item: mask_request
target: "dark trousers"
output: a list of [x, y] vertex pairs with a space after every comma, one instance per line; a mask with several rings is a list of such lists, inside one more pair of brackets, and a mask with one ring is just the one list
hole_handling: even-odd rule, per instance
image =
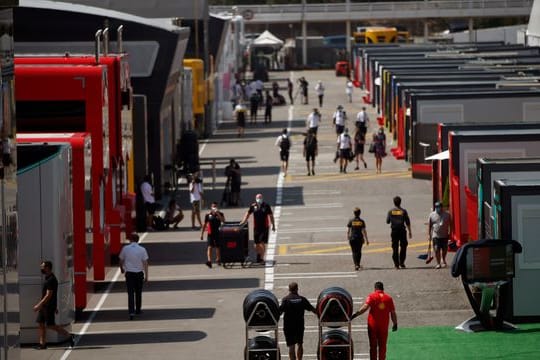
[[323, 97], [325, 96], [321, 95], [318, 95], [319, 103], [319, 107], [323, 107]]
[[125, 273], [127, 289], [128, 297], [128, 302], [129, 314], [140, 313], [141, 309], [142, 301], [142, 290], [144, 279], [144, 272], [127, 272]]
[[351, 248], [353, 260], [355, 266], [360, 266], [362, 251], [363, 242], [361, 241], [349, 241], [350, 246]]
[[395, 267], [401, 266], [405, 264], [407, 245], [408, 247], [407, 234], [405, 228], [399, 229], [392, 229], [391, 235], [392, 243], [392, 257]]

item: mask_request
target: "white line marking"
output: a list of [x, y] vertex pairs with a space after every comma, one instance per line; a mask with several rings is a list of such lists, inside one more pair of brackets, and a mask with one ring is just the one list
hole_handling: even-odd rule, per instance
[[[108, 296], [112, 289], [114, 285], [118, 280], [121, 273], [120, 269], [118, 268], [115, 273], [105, 292], [100, 298], [95, 308], [92, 312], [90, 316], [83, 326], [81, 330], [75, 340], [75, 346], [77, 345], [81, 337], [84, 336], [95, 318], [97, 314], [101, 309]], [[63, 354], [60, 360], [66, 360], [72, 352], [73, 348], [68, 348]], [[147, 235], [147, 233], [144, 233], [140, 236], [139, 243], [142, 243], [144, 239]]]
[[356, 275], [319, 275], [317, 276], [277, 276], [273, 279], [276, 280], [281, 280], [300, 279], [312, 279], [333, 278], [355, 278], [358, 276]]
[[[276, 247], [279, 228], [279, 222], [281, 214], [283, 198], [283, 189], [284, 177], [280, 172], [276, 187], [276, 201], [274, 215], [274, 219], [276, 230], [270, 234], [269, 238], [268, 247], [265, 260], [266, 262], [264, 285], [265, 290], [273, 291], [274, 286], [274, 269], [271, 265], [273, 264], [276, 253], [275, 251]], [[291, 126], [293, 118], [293, 114], [294, 107], [291, 105], [288, 110], [288, 132], [291, 133]]]

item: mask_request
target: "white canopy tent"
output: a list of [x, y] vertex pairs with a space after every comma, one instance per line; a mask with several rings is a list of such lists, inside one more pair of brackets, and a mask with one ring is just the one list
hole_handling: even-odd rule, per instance
[[251, 44], [252, 47], [258, 46], [262, 46], [273, 47], [278, 49], [282, 47], [284, 43], [284, 41], [278, 38], [267, 30], [262, 33], [255, 39], [253, 41]]

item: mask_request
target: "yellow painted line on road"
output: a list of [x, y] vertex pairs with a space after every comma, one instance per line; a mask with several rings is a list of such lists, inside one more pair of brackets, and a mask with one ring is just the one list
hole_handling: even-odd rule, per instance
[[[351, 250], [349, 245], [343, 245], [327, 247], [304, 251], [300, 251], [296, 252], [294, 250], [304, 249], [310, 247], [317, 247], [316, 243], [312, 244], [308, 244], [296, 245], [292, 244], [280, 245], [278, 247], [278, 254], [283, 255], [290, 254], [291, 252], [295, 253], [299, 255], [310, 255], [330, 253], [338, 252], [347, 250]], [[364, 245], [363, 249], [363, 253], [384, 253], [391, 252], [392, 248], [384, 244], [377, 243], [373, 243], [369, 245]], [[408, 248], [418, 248], [425, 247], [425, 242], [421, 242], [417, 243], [409, 243]]]
[[354, 172], [350, 172], [346, 174], [332, 173], [327, 173], [317, 174], [316, 176], [298, 175], [293, 176], [288, 174], [285, 180], [288, 182], [300, 182], [304, 183], [309, 182], [323, 182], [356, 179], [370, 180], [373, 179], [389, 179], [387, 178], [396, 179], [409, 178], [412, 176], [408, 170], [403, 170], [405, 171], [390, 172], [379, 174], [374, 173], [370, 173], [366, 174], [361, 172], [358, 173]]

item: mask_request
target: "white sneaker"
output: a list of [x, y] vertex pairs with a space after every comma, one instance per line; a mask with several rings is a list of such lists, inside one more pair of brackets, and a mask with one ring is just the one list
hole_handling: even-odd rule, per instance
[[435, 269], [440, 269], [441, 267], [440, 263], [439, 265], [438, 263], [435, 267]]

